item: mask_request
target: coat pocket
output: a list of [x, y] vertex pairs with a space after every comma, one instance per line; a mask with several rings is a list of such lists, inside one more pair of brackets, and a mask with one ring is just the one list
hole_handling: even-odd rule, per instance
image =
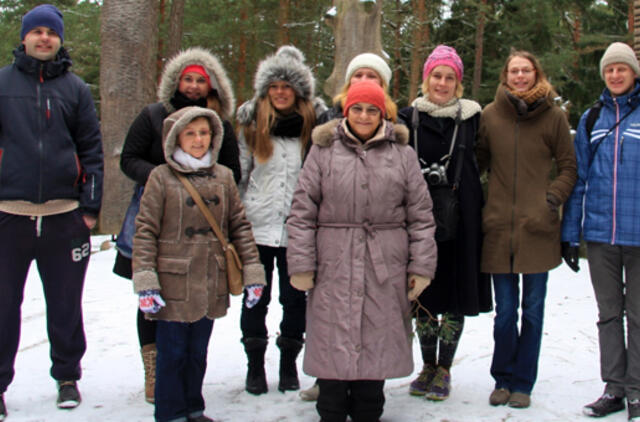
[[169, 300], [184, 301], [188, 300], [189, 287], [189, 281], [191, 258], [159, 257], [157, 261], [157, 269], [159, 280], [161, 287], [161, 293], [163, 298]]

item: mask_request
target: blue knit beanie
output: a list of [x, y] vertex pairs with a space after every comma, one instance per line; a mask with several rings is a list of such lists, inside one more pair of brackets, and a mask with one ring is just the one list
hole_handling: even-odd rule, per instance
[[25, 14], [22, 19], [21, 40], [23, 40], [28, 32], [37, 27], [42, 26], [50, 28], [56, 32], [62, 42], [64, 42], [64, 27], [63, 16], [59, 9], [50, 4], [43, 4], [34, 8]]

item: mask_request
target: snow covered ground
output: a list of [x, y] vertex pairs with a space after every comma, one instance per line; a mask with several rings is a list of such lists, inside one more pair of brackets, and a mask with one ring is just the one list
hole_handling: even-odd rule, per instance
[[[580, 273], [574, 274], [564, 265], [550, 273], [544, 333], [538, 380], [532, 396], [532, 407], [523, 410], [490, 406], [487, 399], [494, 385], [489, 370], [493, 346], [491, 313], [467, 319], [452, 372], [453, 388], [451, 397], [446, 402], [436, 403], [408, 395], [408, 386], [412, 377], [387, 381], [385, 386], [386, 404], [382, 422], [435, 421], [443, 422], [548, 421], [586, 421], [592, 419], [581, 415], [581, 407], [599, 396], [603, 387], [599, 378], [599, 361], [595, 322], [597, 313], [586, 262], [582, 260]], [[58, 410], [55, 405], [56, 393], [55, 384], [49, 375], [49, 346], [46, 334], [43, 294], [36, 268], [32, 267], [27, 284], [23, 306], [22, 336], [16, 364], [16, 375], [4, 397], [9, 411], [7, 422], [90, 422], [153, 421], [153, 406], [143, 402], [143, 372], [136, 333], [135, 318], [137, 302], [129, 281], [115, 276], [111, 271], [115, 255], [114, 248], [91, 255], [84, 296], [84, 314], [88, 349], [83, 361], [83, 378], [78, 385], [84, 400], [78, 408], [70, 411]], [[243, 390], [246, 361], [240, 341], [239, 319], [240, 298], [234, 296], [228, 316], [215, 322], [211, 341], [204, 390], [208, 415], [224, 422], [268, 422], [319, 421], [314, 404], [301, 401], [296, 392], [281, 393], [277, 391], [279, 353], [275, 341], [280, 314], [279, 305], [275, 299], [269, 314], [270, 342], [266, 357], [269, 394], [251, 396]], [[626, 411], [607, 417], [608, 422], [626, 421]], [[420, 362], [419, 344], [414, 340], [414, 362]], [[313, 379], [301, 374], [302, 388], [310, 386]], [[94, 250], [105, 237], [93, 237]]]

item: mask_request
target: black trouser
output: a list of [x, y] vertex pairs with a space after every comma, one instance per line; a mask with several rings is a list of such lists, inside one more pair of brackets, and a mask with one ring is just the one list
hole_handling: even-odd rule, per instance
[[78, 380], [81, 376], [80, 361], [86, 350], [82, 313], [82, 298], [84, 279], [90, 255], [90, 233], [79, 211], [75, 210], [67, 213], [37, 218], [0, 213], [0, 393], [5, 392], [14, 375], [14, 364], [20, 338], [21, 309], [26, 279], [31, 262], [35, 259], [42, 284], [46, 303], [47, 329], [51, 349], [50, 354], [52, 362], [51, 375], [55, 380]]
[[279, 282], [279, 300], [283, 308], [283, 313], [280, 329], [280, 336], [302, 341], [305, 328], [306, 294], [295, 289], [290, 285], [286, 257], [286, 248], [257, 245], [261, 261], [264, 267], [267, 284], [259, 301], [251, 310], [245, 306], [244, 297], [241, 315], [241, 327], [243, 338], [268, 338], [268, 333], [265, 321], [271, 297], [274, 261], [277, 263]]
[[318, 379], [319, 394], [316, 406], [322, 422], [345, 422], [348, 415], [353, 422], [378, 422], [382, 414], [385, 401], [383, 388], [385, 380], [358, 380], [350, 381], [340, 380]]

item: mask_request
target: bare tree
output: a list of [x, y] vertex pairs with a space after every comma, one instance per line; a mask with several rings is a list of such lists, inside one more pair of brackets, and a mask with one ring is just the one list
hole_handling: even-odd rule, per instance
[[375, 1], [349, 0], [336, 0], [334, 4], [337, 9], [337, 14], [327, 22], [332, 26], [335, 40], [335, 52], [334, 67], [330, 76], [324, 84], [324, 92], [332, 98], [337, 93], [343, 84], [347, 65], [353, 57], [361, 53], [370, 52], [383, 56], [381, 40], [381, 14], [382, 0]]
[[104, 0], [101, 12], [101, 53], [100, 76], [101, 122], [105, 163], [105, 177], [102, 212], [100, 216], [99, 229], [101, 233], [118, 233], [132, 191], [131, 184], [120, 170], [119, 165], [121, 149], [127, 131], [133, 119], [145, 105], [155, 99], [156, 73], [155, 61], [158, 32], [158, 0]]

